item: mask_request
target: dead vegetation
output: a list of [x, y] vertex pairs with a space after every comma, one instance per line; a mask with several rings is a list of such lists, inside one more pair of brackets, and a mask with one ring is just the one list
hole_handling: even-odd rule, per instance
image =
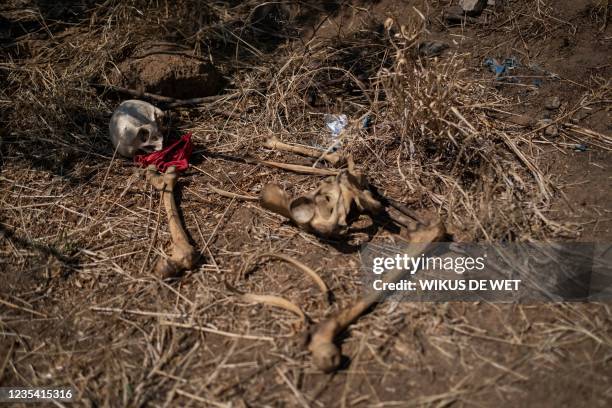
[[[492, 78], [474, 72], [473, 55], [457, 46], [438, 59], [419, 56], [419, 45], [439, 22], [444, 1], [413, 1], [406, 16], [378, 15], [368, 10], [378, 2], [291, 2], [280, 5], [258, 1], [160, 2], [110, 0], [83, 8], [76, 17], [33, 2], [22, 8], [10, 2], [0, 10], [19, 35], [3, 43], [0, 64], [1, 171], [0, 176], [0, 242], [3, 288], [0, 292], [0, 385], [72, 385], [85, 405], [117, 406], [166, 405], [218, 406], [439, 405], [509, 400], [524, 391], [536, 394], [539, 375], [555, 377], [552, 389], [565, 389], [576, 380], [600, 402], [610, 397], [607, 367], [612, 343], [609, 305], [501, 305], [384, 303], [340, 340], [350, 365], [330, 341], [343, 330], [334, 327], [323, 338], [334, 355], [318, 367], [341, 366], [337, 375], [318, 372], [300, 338], [309, 320], [329, 325], [330, 316], [345, 316], [360, 292], [358, 245], [372, 240], [393, 241], [400, 230], [363, 217], [355, 219], [344, 238], [317, 238], [252, 202], [269, 182], [277, 183], [292, 196], [304, 196], [322, 181], [306, 173], [338, 175], [322, 119], [326, 113], [346, 113], [352, 120], [341, 138], [343, 154], [350, 154], [376, 190], [389, 199], [405, 203], [419, 216], [440, 219], [457, 241], [539, 240], [576, 238], [584, 224], [566, 222], [551, 209], [563, 196], [557, 176], [550, 172], [546, 151], [584, 142], [603, 152], [612, 148], [611, 136], [571, 121], [577, 113], [610, 107], [610, 82], [598, 70], [583, 83], [578, 97], [551, 119], [562, 130], [558, 140], [543, 137], [544, 125], [515, 123], [524, 96], [502, 92]], [[162, 108], [173, 108], [170, 123], [176, 134], [191, 130], [196, 145], [191, 169], [181, 176], [174, 192], [188, 236], [182, 235], [174, 206], [167, 200], [168, 224], [160, 216], [162, 200], [171, 196], [150, 186], [130, 162], [114, 157], [107, 129], [111, 113], [121, 100], [108, 85], [110, 73], [129, 55], [150, 40], [180, 44], [188, 55], [212, 62], [227, 79], [224, 95], [194, 106], [177, 106], [173, 100], [157, 101]], [[547, 38], [560, 30], [575, 35], [576, 25], [556, 16], [551, 2], [532, 0], [486, 14], [486, 24], [525, 43]], [[199, 251], [199, 262], [180, 281], [166, 282], [153, 273], [155, 259], [166, 259], [159, 247], [176, 240]], [[361, 17], [359, 28], [326, 38], [321, 32], [347, 10]], [[293, 152], [270, 151], [270, 142], [320, 147], [321, 157], [296, 158]], [[312, 269], [300, 276], [282, 264], [262, 262], [271, 252]], [[605, 31], [609, 8], [600, 4], [587, 17]], [[298, 175], [278, 168], [278, 162], [297, 166]], [[323, 286], [333, 295], [331, 304], [320, 300]], [[339, 325], [343, 329], [355, 318], [351, 312]], [[371, 303], [357, 304], [360, 316]], [[282, 308], [300, 317], [299, 324]]]

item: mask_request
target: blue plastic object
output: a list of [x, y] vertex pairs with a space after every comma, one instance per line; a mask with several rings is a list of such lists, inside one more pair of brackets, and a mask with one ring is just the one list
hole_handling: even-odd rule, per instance
[[499, 80], [503, 77], [510, 79], [513, 77], [505, 75], [514, 69], [520, 66], [519, 60], [514, 57], [505, 58], [501, 64], [494, 58], [489, 57], [484, 60], [484, 65], [488, 67], [490, 71], [494, 73], [497, 79]]

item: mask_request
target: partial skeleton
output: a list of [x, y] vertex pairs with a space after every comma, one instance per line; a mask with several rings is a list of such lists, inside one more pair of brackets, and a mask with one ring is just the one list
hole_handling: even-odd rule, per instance
[[[367, 212], [373, 215], [384, 213], [392, 220], [401, 226], [406, 239], [411, 245], [408, 251], [411, 257], [428, 251], [432, 243], [446, 238], [446, 232], [442, 223], [423, 220], [420, 216], [401, 203], [371, 191], [366, 176], [356, 169], [350, 155], [347, 160], [348, 168], [340, 171], [335, 175], [323, 180], [315, 190], [293, 199], [277, 184], [267, 184], [262, 190], [259, 201], [263, 207], [287, 218], [303, 229], [322, 236], [330, 236], [344, 233], [348, 229], [347, 218], [352, 206], [360, 212]], [[385, 298], [386, 292], [372, 290], [352, 305], [318, 324], [311, 334], [308, 348], [312, 355], [315, 366], [325, 372], [332, 372], [341, 365], [341, 352], [335, 338], [346, 329], [376, 303]], [[291, 146], [280, 142], [274, 137], [267, 140], [264, 146], [274, 150], [291, 152], [313, 157], [325, 157], [319, 152], [315, 152], [308, 148]], [[396, 282], [403, 278], [405, 271], [398, 268], [385, 275], [384, 282]], [[327, 161], [337, 163], [342, 161], [339, 156]], [[393, 207], [399, 214], [389, 212]]]

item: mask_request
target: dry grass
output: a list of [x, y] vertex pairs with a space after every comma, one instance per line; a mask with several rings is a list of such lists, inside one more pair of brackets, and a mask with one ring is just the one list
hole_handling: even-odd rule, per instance
[[[0, 385], [70, 385], [84, 405], [99, 406], [353, 406], [462, 405], [515, 397], [539, 377], [569, 366], [578, 371], [586, 389], [610, 399], [609, 380], [602, 372], [611, 355], [610, 311], [607, 305], [499, 305], [386, 303], [355, 325], [343, 348], [352, 363], [334, 377], [316, 373], [300, 341], [301, 323], [289, 312], [243, 301], [240, 292], [286, 297], [315, 322], [353, 300], [360, 287], [358, 245], [371, 239], [393, 240], [387, 231], [356, 231], [344, 242], [317, 240], [249, 201], [217, 195], [209, 185], [243, 196], [254, 196], [265, 182], [280, 181], [292, 192], [309, 190], [319, 179], [232, 160], [247, 157], [296, 162], [297, 158], [264, 150], [259, 144], [273, 133], [286, 142], [329, 147], [330, 141], [323, 128], [323, 114], [344, 112], [354, 120], [342, 143], [380, 190], [422, 212], [440, 216], [459, 241], [538, 240], [575, 237], [580, 227], [551, 218], [548, 212], [559, 195], [556, 181], [542, 165], [542, 154], [549, 143], [537, 129], [528, 130], [506, 120], [518, 102], [469, 71], [470, 55], [454, 52], [442, 59], [418, 59], [415, 46], [427, 34], [417, 11], [403, 30], [396, 20], [388, 31], [375, 16], [357, 32], [329, 39], [285, 40], [297, 34], [286, 27], [273, 39], [248, 22], [262, 2], [158, 2], [109, 0], [82, 14], [75, 23], [52, 22], [34, 5], [23, 15], [41, 24], [37, 33], [21, 36], [0, 61], [1, 172], [0, 177], [0, 266], [5, 284], [0, 292]], [[231, 78], [230, 88], [243, 96], [201, 107], [174, 109], [174, 122], [179, 130], [193, 130], [196, 147], [192, 168], [180, 178], [180, 202], [186, 226], [205, 261], [178, 282], [163, 282], [148, 272], [169, 237], [157, 194], [128, 162], [114, 158], [107, 134], [107, 120], [118, 100], [97, 93], [89, 84], [104, 82], [109, 71], [145, 39], [176, 41], [189, 46], [194, 55], [210, 58]], [[520, 33], [527, 42], [565, 25], [540, 1], [524, 2], [520, 12], [531, 11]], [[268, 252], [290, 255], [314, 269], [336, 297], [329, 306], [307, 276], [276, 262], [254, 262]], [[578, 102], [554, 119], [563, 124], [576, 109], [610, 101], [610, 82], [595, 78]], [[578, 127], [552, 143], [557, 147], [586, 140], [604, 150], [612, 146], [609, 136]], [[277, 15], [280, 20], [325, 15], [319, 7], [302, 4]], [[574, 380], [559, 376], [559, 388]], [[371, 124], [366, 130], [359, 125], [365, 117]]]

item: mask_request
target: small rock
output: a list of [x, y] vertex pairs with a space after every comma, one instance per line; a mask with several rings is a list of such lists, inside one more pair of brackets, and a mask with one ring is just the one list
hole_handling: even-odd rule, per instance
[[449, 25], [457, 25], [465, 23], [477, 23], [478, 19], [466, 15], [466, 14], [462, 8], [457, 5], [449, 7], [444, 11], [444, 18]]
[[519, 126], [530, 127], [534, 126], [537, 122], [535, 119], [527, 115], [517, 115], [513, 116], [509, 116], [509, 117], [505, 119], [512, 123], [519, 125]]
[[558, 109], [561, 105], [560, 97], [556, 96], [552, 96], [554, 97], [550, 97], [545, 100], [545, 108], [549, 110], [554, 110]]
[[441, 53], [449, 47], [447, 44], [441, 42], [429, 41], [422, 41], [418, 46], [418, 51], [419, 55], [423, 56], [432, 57], [440, 55]]
[[557, 125], [552, 122], [552, 120], [548, 119], [543, 119], [545, 120], [541, 120], [538, 124], [541, 128], [541, 126], [546, 126], [543, 130], [544, 135], [550, 137], [557, 137], [559, 133], [559, 130]]
[[546, 127], [544, 131], [546, 136], [551, 137], [557, 137], [559, 133], [558, 127], [555, 125], [551, 125], [551, 126]]
[[584, 144], [577, 144], [574, 146], [574, 150], [577, 151], [582, 152], [586, 152], [588, 150], [588, 146]]
[[460, 0], [460, 5], [464, 13], [470, 16], [476, 16], [480, 15], [486, 6], [487, 6], [488, 0]]
[[572, 122], [577, 123], [587, 118], [592, 112], [589, 110], [583, 108], [576, 112], [571, 119]]

